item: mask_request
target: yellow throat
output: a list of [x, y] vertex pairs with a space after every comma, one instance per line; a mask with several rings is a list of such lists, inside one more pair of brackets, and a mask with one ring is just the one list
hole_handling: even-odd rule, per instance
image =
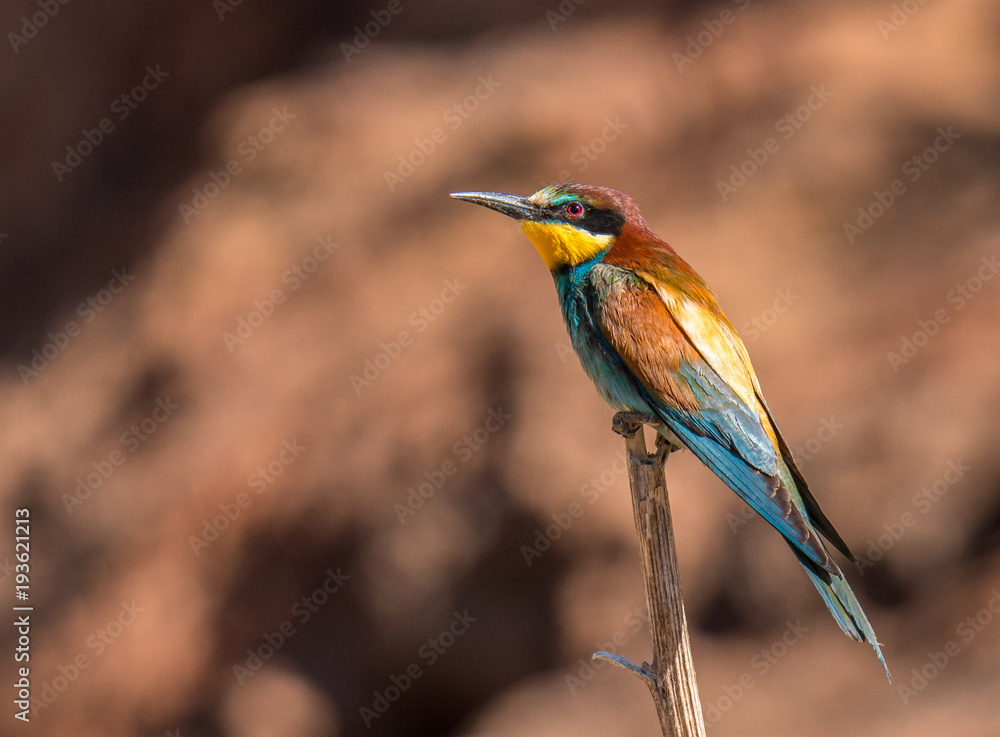
[[565, 223], [549, 223], [524, 220], [520, 224], [523, 231], [531, 241], [550, 271], [567, 266], [574, 266], [594, 258], [610, 246], [614, 236], [607, 234], [595, 234]]

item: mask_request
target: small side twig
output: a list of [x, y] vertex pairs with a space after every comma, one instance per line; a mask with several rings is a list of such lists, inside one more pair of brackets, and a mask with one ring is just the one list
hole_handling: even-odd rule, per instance
[[614, 416], [613, 430], [625, 439], [627, 454], [629, 479], [641, 558], [654, 662], [637, 665], [620, 656], [602, 651], [594, 653], [593, 658], [607, 660], [635, 674], [645, 681], [654, 699], [664, 737], [705, 737], [705, 727], [697, 686], [679, 577], [664, 471], [665, 460], [672, 448], [668, 443], [659, 442], [654, 453], [648, 453], [641, 425], [651, 419], [637, 413], [621, 412]]

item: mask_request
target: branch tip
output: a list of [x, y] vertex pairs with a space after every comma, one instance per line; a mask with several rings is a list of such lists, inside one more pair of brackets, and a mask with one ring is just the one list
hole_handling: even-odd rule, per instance
[[623, 656], [610, 653], [606, 651], [596, 651], [592, 656], [592, 660], [605, 660], [625, 670], [630, 672], [644, 680], [651, 689], [656, 689], [656, 676], [649, 668], [647, 664], [637, 665]]

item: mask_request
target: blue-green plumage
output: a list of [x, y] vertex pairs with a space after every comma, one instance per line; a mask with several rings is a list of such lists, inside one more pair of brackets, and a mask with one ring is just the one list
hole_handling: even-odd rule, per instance
[[584, 368], [605, 400], [616, 409], [636, 411], [654, 419], [656, 429], [669, 441], [690, 451], [783, 535], [844, 633], [871, 644], [884, 668], [886, 663], [871, 625], [820, 535], [854, 561], [849, 549], [820, 508], [797, 467], [764, 400], [745, 349], [705, 282], [665, 243], [648, 229], [631, 199], [611, 189], [567, 184], [543, 189], [528, 199], [494, 193], [463, 193], [454, 195], [516, 217], [552, 272], [571, 342]]
[[574, 348], [585, 370], [607, 402], [617, 409], [636, 411], [661, 420], [664, 435], [689, 449], [784, 535], [808, 558], [821, 566], [829, 565], [829, 556], [806, 544], [816, 536], [806, 535], [787, 517], [784, 509], [773, 503], [775, 477], [788, 475], [788, 488], [795, 488], [760, 421], [739, 399], [725, 382], [706, 361], [693, 364], [683, 359], [679, 362], [677, 375], [691, 391], [697, 402], [696, 408], [674, 405], [657, 396], [632, 370], [609, 342], [599, 326], [603, 319], [601, 305], [608, 302], [614, 290], [651, 290], [646, 282], [623, 269], [594, 261], [554, 275], [565, 322]]
[[[849, 586], [809, 525], [804, 532], [801, 520], [808, 520], [808, 511], [786, 462], [767, 436], [758, 415], [753, 414], [706, 361], [695, 365], [681, 360], [678, 373], [697, 399], [699, 409], [684, 411], [660, 399], [633, 372], [601, 331], [601, 305], [608, 303], [613, 289], [649, 290], [651, 286], [633, 274], [597, 259], [553, 274], [565, 322], [573, 346], [585, 370], [607, 402], [616, 409], [635, 411], [660, 420], [657, 430], [674, 443], [688, 449], [782, 534], [843, 631], [853, 638], [872, 643], [881, 662], [889, 673], [872, 627]], [[789, 498], [798, 514], [794, 517], [774, 501], [778, 487], [790, 490]]]

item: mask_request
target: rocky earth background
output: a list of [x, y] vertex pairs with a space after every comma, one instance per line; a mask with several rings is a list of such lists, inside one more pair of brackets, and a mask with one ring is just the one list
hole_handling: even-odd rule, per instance
[[483, 4], [393, 3], [8, 3], [3, 10], [0, 230], [0, 485], [3, 601], [15, 604], [15, 509], [30, 510], [30, 725], [14, 719], [16, 629], [0, 630], [5, 732], [47, 735], [654, 735], [658, 728], [646, 687], [625, 673], [588, 664], [598, 647], [643, 660], [649, 648], [621, 439], [569, 348], [549, 276], [526, 240], [506, 218], [448, 199], [447, 192], [480, 188], [526, 193], [563, 178], [618, 187], [633, 195], [650, 223], [709, 280], [747, 343], [769, 402], [824, 508], [862, 560], [849, 575], [883, 642], [896, 682], [888, 684], [870, 649], [844, 638], [779, 538], [687, 453], [672, 456], [667, 468], [701, 695], [711, 735], [996, 735], [1000, 730], [1000, 377], [1000, 207], [1000, 7], [984, 2], [817, 2]]

